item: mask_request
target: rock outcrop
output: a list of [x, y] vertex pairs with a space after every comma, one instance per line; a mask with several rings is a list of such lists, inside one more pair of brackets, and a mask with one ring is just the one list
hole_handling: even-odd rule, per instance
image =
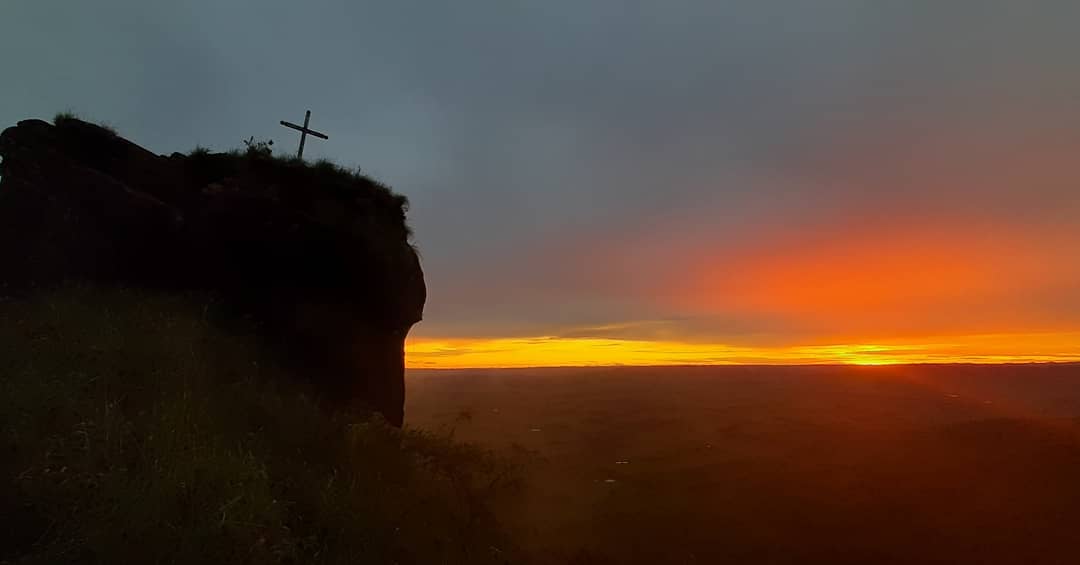
[[23, 120], [0, 136], [0, 295], [17, 297], [69, 281], [183, 292], [211, 292], [227, 309], [251, 320], [271, 347], [317, 384], [325, 396], [381, 412], [390, 423], [402, 425], [404, 394], [404, 339], [411, 326], [421, 319], [426, 293], [422, 271], [405, 222], [406, 199], [373, 181], [325, 163], [313, 166], [294, 160], [275, 159], [258, 152], [217, 154], [199, 151], [188, 155], [159, 156], [94, 124], [66, 118], [55, 125], [39, 120]]

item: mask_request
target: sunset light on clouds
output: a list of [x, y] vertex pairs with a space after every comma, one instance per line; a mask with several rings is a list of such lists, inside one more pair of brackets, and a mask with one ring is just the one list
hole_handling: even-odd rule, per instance
[[822, 195], [836, 200], [827, 210], [815, 210], [806, 195], [787, 188], [782, 194], [809, 207], [792, 217], [783, 198], [768, 212], [783, 220], [743, 226], [733, 239], [691, 209], [619, 234], [597, 236], [599, 249], [560, 249], [561, 262], [582, 268], [579, 291], [593, 292], [596, 300], [612, 302], [639, 317], [642, 310], [657, 316], [644, 322], [609, 319], [588, 327], [557, 326], [551, 335], [448, 340], [418, 338], [409, 344], [410, 367], [778, 363], [968, 363], [1076, 361], [1080, 359], [1080, 266], [1074, 251], [1080, 248], [1080, 175], [1071, 163], [1080, 152], [1080, 136], [1057, 133], [1044, 138], [1022, 131], [993, 140], [951, 139], [943, 133], [924, 142], [909, 138], [902, 161], [883, 153], [873, 160], [855, 147], [850, 171], [832, 162], [821, 180], [808, 173], [795, 183], [829, 185]]
[[[745, 208], [732, 219], [721, 215], [713, 221], [694, 207], [659, 212], [640, 225], [594, 235], [593, 248], [570, 245], [540, 255], [578, 272], [535, 275], [567, 286], [616, 312], [579, 326], [559, 320], [531, 335], [443, 338], [422, 334], [409, 343], [409, 365], [415, 367], [713, 364], [820, 364], [1060, 362], [1080, 361], [1080, 211], [1080, 173], [1073, 164], [1080, 151], [1080, 129], [1072, 132], [1049, 126], [1041, 132], [1004, 124], [996, 135], [953, 134], [940, 122], [921, 136], [884, 131], [903, 152], [891, 153], [867, 140], [807, 154], [805, 174], [757, 186], [778, 192], [774, 201]], [[984, 122], [967, 123], [968, 130], [997, 123], [989, 115]], [[850, 154], [850, 166], [845, 168], [833, 153]]]
[[[918, 117], [903, 125], [891, 120], [822, 132], [823, 146], [807, 146], [804, 153], [774, 170], [740, 170], [737, 174], [718, 173], [719, 195], [666, 204], [628, 224], [590, 228], [585, 247], [574, 241], [539, 255], [561, 269], [531, 275], [589, 298], [587, 307], [610, 311], [582, 313], [595, 330], [584, 337], [640, 340], [610, 344], [602, 358], [624, 363], [857, 362], [871, 358], [894, 362], [1044, 361], [1074, 359], [1080, 319], [1080, 171], [1074, 165], [1080, 150], [1080, 124], [1060, 121], [1052, 111], [1025, 107], [996, 114], [985, 108], [958, 109], [955, 115]], [[514, 364], [562, 364], [574, 361], [562, 351], [589, 347], [577, 341], [555, 347], [548, 341], [517, 343], [513, 348]], [[580, 334], [580, 329], [555, 318], [544, 335]], [[751, 194], [725, 194], [727, 186], [747, 188]], [[537, 300], [546, 300], [544, 289], [536, 290]], [[900, 340], [900, 350], [883, 347]], [[865, 349], [875, 354], [848, 354]]]

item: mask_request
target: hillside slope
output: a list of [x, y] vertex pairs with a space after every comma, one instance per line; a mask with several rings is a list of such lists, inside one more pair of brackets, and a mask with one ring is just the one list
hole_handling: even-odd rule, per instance
[[312, 400], [310, 387], [286, 378], [266, 350], [248, 336], [220, 332], [203, 319], [205, 297], [69, 286], [28, 300], [0, 302], [0, 481], [0, 563], [172, 563], [176, 564], [395, 563], [518, 563], [513, 545], [495, 520], [491, 508], [498, 494], [515, 485], [516, 468], [482, 450], [451, 441], [447, 436], [388, 426], [379, 419], [320, 409]]

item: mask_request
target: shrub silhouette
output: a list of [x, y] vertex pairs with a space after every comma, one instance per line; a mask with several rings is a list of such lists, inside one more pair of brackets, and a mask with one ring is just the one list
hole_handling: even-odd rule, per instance
[[273, 144], [272, 140], [265, 141], [259, 140], [255, 140], [254, 135], [243, 141], [246, 148], [246, 154], [251, 157], [269, 157], [274, 153], [272, 148]]

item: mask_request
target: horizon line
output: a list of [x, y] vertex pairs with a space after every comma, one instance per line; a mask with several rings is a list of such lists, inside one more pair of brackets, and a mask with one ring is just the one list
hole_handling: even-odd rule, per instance
[[961, 361], [860, 363], [842, 363], [836, 362], [814, 363], [713, 363], [691, 364], [623, 364], [583, 365], [546, 365], [500, 366], [444, 367], [419, 367], [406, 365], [406, 371], [438, 371], [442, 372], [457, 371], [502, 370], [572, 369], [602, 369], [625, 368], [646, 369], [669, 368], [805, 368], [809, 367], [830, 368], [875, 368], [898, 367], [968, 366], [977, 367], [1051, 365], [1057, 366], [1070, 365], [1080, 365], [1080, 360], [1031, 360], [1029, 361], [993, 361], [983, 362]]

